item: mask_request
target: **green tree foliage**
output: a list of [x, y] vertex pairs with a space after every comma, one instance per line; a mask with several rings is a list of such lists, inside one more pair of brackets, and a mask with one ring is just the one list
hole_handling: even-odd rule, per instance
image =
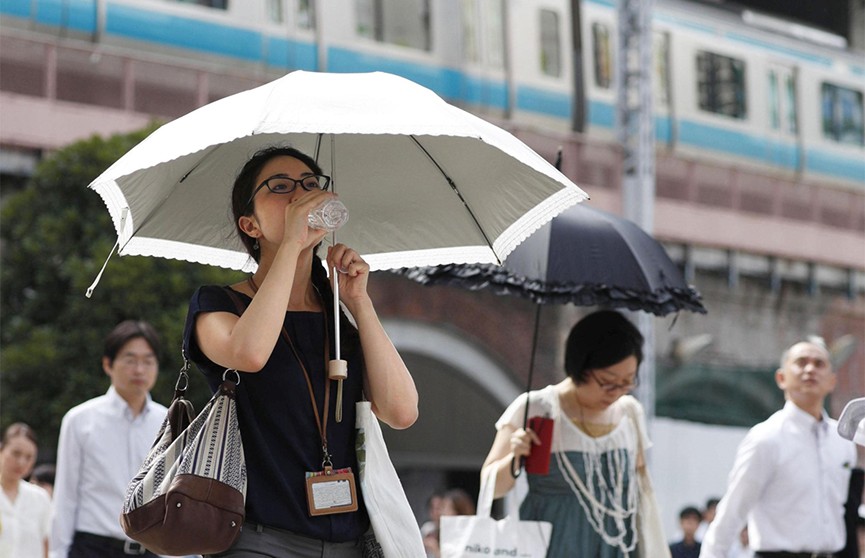
[[[187, 305], [193, 291], [201, 284], [228, 284], [241, 279], [237, 272], [160, 258], [113, 257], [91, 299], [85, 298], [85, 291], [96, 276], [117, 238], [101, 196], [85, 187], [106, 168], [152, 131], [152, 127], [136, 133], [84, 140], [60, 150], [43, 160], [23, 190], [4, 197], [0, 222], [0, 347], [0, 427], [19, 420], [29, 423], [40, 436], [40, 461], [54, 457], [61, 419], [69, 408], [105, 392], [109, 384], [100, 363], [104, 336], [123, 319], [143, 319], [153, 323], [163, 339], [159, 378], [152, 396], [167, 406], [173, 394], [173, 389], [182, 360], [180, 348]], [[197, 371], [191, 375], [190, 394], [198, 409], [209, 398], [209, 389]]]

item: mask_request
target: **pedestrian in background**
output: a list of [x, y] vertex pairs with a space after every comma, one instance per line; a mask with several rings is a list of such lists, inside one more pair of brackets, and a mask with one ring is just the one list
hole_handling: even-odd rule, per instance
[[0, 558], [46, 558], [48, 554], [48, 539], [50, 531], [51, 509], [50, 498], [45, 490], [24, 480], [30, 474], [37, 456], [37, 443], [34, 431], [26, 424], [18, 422], [11, 425], [6, 429], [0, 442], [0, 524]]
[[[530, 417], [546, 417], [554, 420], [549, 474], [526, 473], [528, 493], [520, 508], [520, 520], [551, 521], [553, 528], [547, 558], [569, 558], [573, 556], [601, 556], [608, 558], [634, 556], [638, 538], [645, 540], [636, 531], [639, 499], [643, 496], [638, 489], [638, 470], [646, 466], [643, 452], [651, 445], [647, 436], [643, 410], [639, 402], [628, 394], [638, 383], [638, 368], [643, 356], [643, 338], [638, 329], [621, 314], [613, 311], [599, 311], [584, 317], [571, 330], [565, 346], [565, 380], [520, 396], [505, 411], [496, 424], [498, 432], [483, 466], [482, 478], [495, 473], [495, 497], [502, 497], [516, 485], [512, 470], [542, 442], [533, 430], [522, 428], [527, 404]], [[654, 558], [662, 558], [670, 552], [662, 533], [651, 533], [660, 546], [652, 550]]]
[[775, 377], [777, 385], [784, 391], [786, 402], [784, 408], [750, 430], [740, 445], [729, 478], [728, 487], [718, 506], [717, 516], [710, 526], [702, 545], [701, 558], [726, 558], [732, 544], [747, 523], [750, 544], [757, 558], [779, 558], [802, 555], [818, 558], [831, 558], [845, 546], [845, 507], [851, 470], [857, 461], [853, 444], [841, 438], [837, 431], [837, 423], [828, 416], [823, 407], [826, 396], [833, 391], [836, 381], [828, 350], [823, 343], [815, 340], [797, 343], [784, 352]]
[[701, 544], [696, 539], [696, 534], [702, 520], [702, 514], [695, 506], [688, 506], [681, 510], [679, 516], [679, 522], [682, 533], [682, 539], [670, 545], [671, 558], [699, 558]]
[[56, 469], [54, 465], [49, 463], [45, 463], [35, 466], [31, 475], [30, 482], [44, 489], [52, 498], [55, 479], [55, 475]]
[[702, 513], [702, 520], [695, 534], [695, 540], [701, 543], [704, 538], [709, 526], [715, 518], [717, 506], [720, 499], [716, 497], [712, 497], [707, 499], [705, 507]]
[[150, 393], [158, 374], [160, 343], [158, 333], [145, 321], [126, 320], [118, 325], [106, 336], [101, 364], [104, 372], [110, 379], [111, 384], [106, 394], [87, 401], [69, 410], [62, 420], [58, 448], [54, 497], [54, 514], [51, 543], [51, 558], [121, 558], [132, 555], [156, 557], [126, 537], [120, 525], [119, 519], [129, 481], [135, 476], [151, 447], [166, 415], [166, 408], [151, 399]]

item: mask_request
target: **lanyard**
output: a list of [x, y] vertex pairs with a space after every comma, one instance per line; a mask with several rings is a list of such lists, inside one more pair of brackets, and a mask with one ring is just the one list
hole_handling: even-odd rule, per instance
[[[327, 436], [327, 424], [329, 412], [330, 381], [325, 381], [324, 413], [323, 418], [320, 414], [315, 397], [310, 376], [291, 338], [283, 325], [281, 333], [288, 343], [303, 373], [305, 378], [316, 423], [321, 438], [322, 450], [322, 467], [332, 466], [331, 460], [331, 456], [328, 451]], [[324, 352], [324, 359], [325, 367], [329, 359], [329, 329], [327, 325], [327, 318], [325, 309], [324, 330], [325, 335]], [[258, 288], [253, 278], [250, 276], [247, 281], [254, 294], [257, 293]], [[323, 309], [325, 308], [324, 304], [316, 288]]]

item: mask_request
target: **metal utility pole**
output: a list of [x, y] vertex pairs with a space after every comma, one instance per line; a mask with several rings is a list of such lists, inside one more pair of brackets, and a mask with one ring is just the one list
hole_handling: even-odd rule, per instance
[[[617, 92], [617, 126], [618, 138], [623, 150], [623, 183], [622, 195], [624, 216], [637, 224], [650, 235], [653, 231], [655, 187], [655, 156], [654, 115], [652, 99], [653, 58], [652, 53], [652, 0], [618, 0], [618, 34], [616, 62]], [[645, 337], [644, 358], [640, 373], [640, 383], [636, 395], [645, 408], [647, 421], [651, 421], [655, 414], [655, 360], [653, 316], [644, 312], [636, 312], [631, 316]]]

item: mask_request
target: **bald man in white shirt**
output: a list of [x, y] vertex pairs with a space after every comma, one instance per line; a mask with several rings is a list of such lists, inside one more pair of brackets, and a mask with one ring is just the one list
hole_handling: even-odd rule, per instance
[[785, 407], [751, 429], [739, 447], [729, 479], [727, 491], [719, 503], [716, 517], [710, 526], [703, 541], [700, 558], [724, 558], [743, 527], [747, 524], [750, 543], [757, 558], [831, 558], [844, 547], [846, 538], [844, 517], [850, 473], [856, 462], [856, 452], [853, 444], [843, 439], [837, 432], [837, 423], [828, 416], [823, 408], [825, 397], [834, 390], [837, 378], [832, 368], [828, 350], [822, 343], [809, 341], [795, 344], [784, 353], [775, 377], [778, 386], [785, 392]]

